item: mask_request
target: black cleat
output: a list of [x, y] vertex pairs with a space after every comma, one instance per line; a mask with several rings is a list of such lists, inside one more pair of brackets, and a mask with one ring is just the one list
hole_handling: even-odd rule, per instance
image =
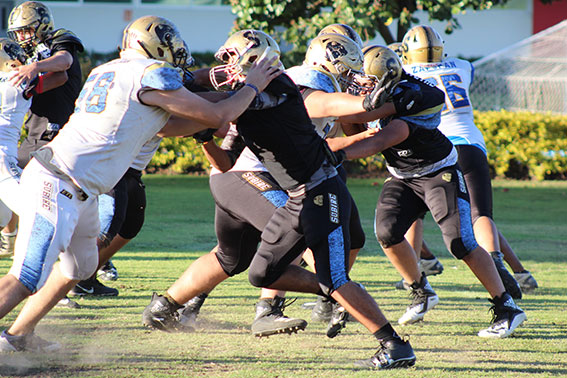
[[327, 334], [326, 332], [327, 337], [332, 338], [336, 336], [340, 333], [342, 329], [346, 327], [346, 324], [349, 319], [349, 314], [344, 307], [337, 303], [334, 303], [332, 309], [332, 315], [328, 325]]
[[312, 320], [318, 322], [324, 322], [326, 323], [330, 321], [332, 316], [333, 310], [333, 305], [330, 299], [322, 296], [318, 296], [315, 305], [312, 310], [311, 317]]
[[207, 293], [203, 293], [189, 300], [183, 307], [177, 310], [180, 323], [186, 326], [195, 326], [197, 317], [204, 302], [208, 295]]
[[181, 306], [173, 304], [164, 297], [154, 292], [152, 296], [150, 304], [144, 309], [142, 316], [142, 324], [147, 327], [167, 332], [190, 332], [194, 330], [192, 327], [185, 326], [178, 321], [177, 311]]
[[117, 289], [108, 287], [103, 284], [96, 278], [89, 278], [89, 279], [81, 281], [75, 285], [75, 287], [69, 292], [73, 295], [78, 296], [88, 296], [86, 295], [95, 296], [117, 296], [119, 292]]
[[493, 304], [490, 309], [493, 313], [493, 318], [490, 326], [486, 329], [479, 331], [478, 336], [485, 338], [504, 338], [513, 334], [516, 328], [520, 326], [527, 318], [523, 310], [517, 306], [511, 297], [508, 293], [504, 293], [501, 297], [497, 297], [489, 301]]
[[404, 368], [412, 366], [415, 364], [416, 358], [412, 348], [408, 341], [404, 341], [399, 338], [395, 338], [385, 341], [381, 341], [378, 351], [369, 359], [357, 361], [354, 364], [356, 368], [386, 369], [395, 368]]
[[490, 252], [491, 255], [494, 262], [499, 275], [507, 292], [511, 295], [513, 299], [522, 299], [522, 292], [520, 287], [517, 281], [507, 269], [504, 264], [502, 258], [503, 254], [500, 252]]
[[307, 324], [306, 320], [295, 318], [290, 318], [284, 315], [283, 311], [286, 306], [285, 299], [278, 296], [274, 298], [261, 299], [256, 305], [256, 315], [251, 327], [252, 333], [258, 337], [268, 336], [281, 333], [285, 333], [290, 334], [295, 333], [306, 328]]

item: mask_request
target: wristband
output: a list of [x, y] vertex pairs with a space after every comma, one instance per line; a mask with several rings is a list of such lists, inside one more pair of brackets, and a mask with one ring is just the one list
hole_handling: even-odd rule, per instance
[[36, 92], [33, 94], [39, 94], [43, 93], [43, 89], [44, 75], [39, 75], [38, 78], [37, 84], [33, 90], [31, 91]]
[[258, 88], [254, 85], [249, 83], [245, 83], [244, 87], [245, 86], [246, 87], [247, 86], [252, 88], [256, 93], [257, 96], [259, 94], [259, 92]]

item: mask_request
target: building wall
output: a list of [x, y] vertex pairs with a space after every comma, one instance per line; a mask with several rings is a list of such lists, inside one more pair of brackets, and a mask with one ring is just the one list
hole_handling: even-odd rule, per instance
[[[114, 3], [96, 4], [61, 2], [47, 2], [53, 13], [56, 26], [70, 29], [80, 37], [89, 51], [110, 52], [119, 45], [122, 31], [128, 22], [141, 16], [153, 14], [165, 17], [171, 20], [177, 25], [193, 52], [215, 51], [226, 39], [232, 27], [235, 18], [229, 6], [207, 5], [200, 6], [158, 5], [141, 4], [135, 0], [133, 4], [118, 4]], [[470, 10], [463, 14], [457, 16], [462, 28], [455, 30], [450, 36], [443, 33], [446, 43], [446, 50], [451, 56], [478, 57], [487, 55], [532, 35], [533, 11], [532, 0], [510, 0], [506, 7], [476, 12]], [[428, 16], [424, 13], [415, 14], [422, 23], [428, 23]], [[445, 29], [444, 23], [435, 22], [431, 24], [441, 32]], [[384, 44], [380, 37], [372, 43]], [[395, 31], [395, 23], [390, 26]]]

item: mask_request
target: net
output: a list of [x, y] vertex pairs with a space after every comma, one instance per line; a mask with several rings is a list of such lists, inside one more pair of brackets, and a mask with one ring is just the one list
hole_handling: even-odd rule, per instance
[[475, 109], [483, 111], [498, 110], [544, 112], [567, 115], [567, 19], [556, 25], [504, 49], [473, 63], [475, 68], [474, 79], [470, 89], [472, 99]]

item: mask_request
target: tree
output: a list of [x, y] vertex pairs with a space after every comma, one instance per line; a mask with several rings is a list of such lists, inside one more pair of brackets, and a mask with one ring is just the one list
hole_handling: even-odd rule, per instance
[[[274, 36], [284, 50], [288, 51], [282, 58], [284, 64], [288, 66], [299, 64], [302, 60], [306, 50], [308, 41], [316, 36], [319, 30], [330, 23], [342, 23], [350, 25], [360, 34], [363, 40], [371, 40], [379, 33], [387, 44], [401, 40], [408, 29], [419, 21], [414, 15], [417, 10], [424, 10], [429, 16], [430, 20], [446, 21], [445, 32], [449, 34], [459, 26], [456, 16], [466, 9], [480, 10], [492, 8], [492, 6], [504, 4], [509, 0], [317, 0], [230, 0], [231, 6], [237, 17], [235, 29], [239, 30], [247, 28], [260, 29]], [[394, 35], [390, 29], [393, 20], [398, 20], [397, 29]], [[541, 0], [548, 3], [554, 0]]]

